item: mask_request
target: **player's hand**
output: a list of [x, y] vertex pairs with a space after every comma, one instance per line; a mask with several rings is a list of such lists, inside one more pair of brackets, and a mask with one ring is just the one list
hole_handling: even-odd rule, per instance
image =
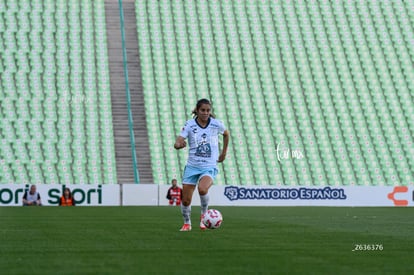
[[221, 153], [219, 157], [218, 162], [220, 163], [224, 161], [226, 157], [226, 153]]
[[185, 147], [186, 147], [186, 141], [184, 140], [177, 140], [174, 147], [176, 148], [174, 149], [181, 149]]
[[187, 144], [185, 140], [184, 139], [181, 143], [181, 148], [187, 147], [186, 146]]

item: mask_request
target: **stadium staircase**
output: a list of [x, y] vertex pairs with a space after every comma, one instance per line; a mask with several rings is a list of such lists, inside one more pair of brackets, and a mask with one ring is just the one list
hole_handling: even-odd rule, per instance
[[[134, 178], [133, 163], [131, 149], [130, 135], [129, 131], [123, 62], [122, 46], [120, 26], [120, 17], [118, 1], [105, 0], [105, 6], [107, 33], [109, 66], [111, 79], [111, 94], [114, 137], [116, 156], [118, 183], [134, 183]], [[137, 44], [136, 20], [133, 0], [123, 0], [125, 27], [125, 45], [127, 50], [129, 85], [131, 96], [131, 105], [135, 138], [135, 144], [139, 174], [139, 179], [141, 183], [153, 183], [151, 167], [147, 130], [145, 118], [145, 113], [142, 89], [141, 75]]]
[[[350, 185], [393, 186], [414, 184], [414, 47], [414, 1], [334, 1], [322, 0], [296, 1], [214, 0], [208, 1], [124, 0], [124, 8], [130, 89], [140, 181], [166, 185], [173, 176], [179, 179], [186, 161], [187, 149], [175, 151], [172, 144], [184, 121], [191, 117], [191, 110], [198, 98], [207, 97], [213, 101], [213, 110], [229, 129], [232, 137], [228, 155], [215, 184], [229, 185], [344, 186]], [[128, 125], [119, 23], [118, 1], [11, 0], [0, 3], [0, 183], [110, 183], [134, 181]]]

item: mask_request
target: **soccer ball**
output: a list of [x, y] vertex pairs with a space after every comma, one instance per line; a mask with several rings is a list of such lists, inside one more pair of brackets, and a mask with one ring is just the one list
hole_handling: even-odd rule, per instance
[[204, 221], [202, 221], [207, 228], [212, 229], [216, 229], [220, 227], [223, 220], [222, 214], [217, 210], [215, 209], [209, 209], [204, 215], [203, 220]]

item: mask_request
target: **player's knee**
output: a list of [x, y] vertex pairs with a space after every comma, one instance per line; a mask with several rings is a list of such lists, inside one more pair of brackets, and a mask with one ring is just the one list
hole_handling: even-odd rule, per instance
[[182, 202], [183, 206], [189, 206], [191, 204], [191, 200], [189, 199], [187, 199], [183, 198]]
[[199, 194], [202, 195], [202, 196], [207, 194], [208, 192], [208, 188], [199, 188]]

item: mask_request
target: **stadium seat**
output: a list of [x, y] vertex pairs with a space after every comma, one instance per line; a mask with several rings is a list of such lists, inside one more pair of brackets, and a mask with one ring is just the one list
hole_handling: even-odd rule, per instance
[[[232, 134], [232, 144], [228, 162], [223, 165], [224, 181], [218, 184], [256, 184], [252, 180], [264, 184], [305, 185], [391, 185], [404, 180], [411, 181], [408, 176], [413, 167], [407, 153], [411, 150], [413, 125], [409, 115], [413, 113], [411, 90], [413, 86], [408, 80], [414, 75], [409, 61], [413, 54], [413, 49], [405, 44], [413, 37], [412, 29], [405, 27], [412, 24], [411, 3], [396, 2], [391, 5], [377, 2], [317, 3], [208, 1], [210, 2], [162, 3], [137, 0], [136, 5], [139, 44], [143, 70], [144, 95], [148, 102], [163, 102], [163, 109], [146, 109], [152, 125], [157, 128], [153, 111], [162, 112], [168, 109], [165, 104], [185, 110], [208, 89], [218, 116], [223, 119]], [[290, 145], [302, 147], [306, 152], [304, 161], [291, 160], [280, 163], [269, 153], [257, 153], [269, 149], [269, 140], [283, 139]], [[170, 87], [181, 86], [183, 100], [172, 102], [158, 100], [164, 90], [171, 92]], [[386, 151], [388, 158], [376, 153], [385, 145], [395, 148]], [[159, 160], [163, 158], [152, 143], [152, 158]], [[184, 115], [174, 120], [174, 129], [180, 129]], [[182, 169], [184, 153], [177, 164]], [[377, 142], [376, 136], [383, 136], [385, 141]], [[253, 146], [249, 142], [251, 137], [258, 143]], [[377, 38], [374, 31], [386, 34]], [[389, 23], [390, 30], [381, 31]], [[381, 88], [387, 91], [380, 97]], [[401, 168], [396, 164], [402, 160]]]
[[[0, 50], [1, 56], [0, 67], [2, 88], [5, 92], [0, 95], [1, 113], [1, 129], [3, 141], [0, 159], [7, 158], [14, 163], [0, 179], [0, 183], [11, 183], [15, 182], [28, 183], [116, 183], [115, 155], [114, 148], [110, 94], [104, 1], [65, 1], [39, 0], [31, 1], [7, 1], [7, 9], [1, 9], [0, 18], [0, 35], [3, 39]], [[98, 103], [97, 87], [100, 91]], [[73, 121], [82, 123], [74, 126]], [[91, 160], [85, 165], [88, 156]], [[76, 157], [72, 158], [72, 149]], [[85, 51], [75, 50], [81, 48]], [[101, 150], [103, 155], [98, 154]]]

